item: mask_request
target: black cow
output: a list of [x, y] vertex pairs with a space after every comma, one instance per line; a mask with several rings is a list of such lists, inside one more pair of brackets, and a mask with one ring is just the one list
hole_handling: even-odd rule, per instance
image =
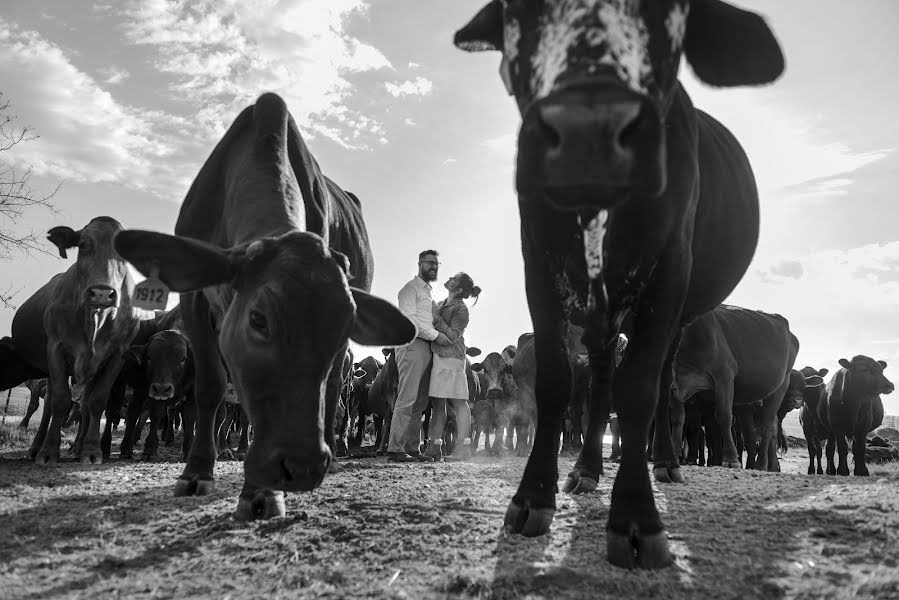
[[225, 364], [255, 432], [244, 462], [245, 480], [234, 515], [241, 521], [285, 514], [283, 491], [308, 491], [318, 486], [331, 467], [335, 444], [334, 423], [340, 384], [340, 368], [350, 339], [364, 345], [395, 345], [407, 343], [415, 336], [415, 327], [393, 304], [369, 294], [373, 273], [373, 259], [359, 201], [323, 175], [281, 97], [269, 92], [240, 113], [199, 172], [183, 202], [173, 235], [136, 230], [121, 232], [115, 239], [116, 250], [146, 276], [158, 271], [158, 279], [179, 293], [185, 330], [193, 348], [196, 372], [197, 432], [184, 471], [175, 484], [175, 496], [204, 495], [213, 491], [216, 451], [213, 422], [227, 382]]
[[[680, 327], [722, 302], [739, 282], [750, 262], [758, 237], [758, 197], [749, 161], [726, 127], [695, 108], [676, 78], [682, 52], [701, 81], [718, 86], [769, 83], [783, 72], [783, 53], [762, 18], [717, 0], [507, 2], [492, 0], [455, 37], [455, 44], [465, 50], [501, 50], [503, 78], [522, 115], [516, 170], [527, 298], [536, 336], [538, 428], [530, 459], [504, 519], [510, 530], [531, 536], [548, 532], [555, 510], [558, 438], [564, 403], [570, 396], [571, 370], [563, 339], [572, 312], [585, 312], [585, 339], [594, 371], [587, 439], [564, 490], [578, 493], [595, 489], [602, 462], [600, 437], [614, 400], [622, 431], [622, 461], [612, 494], [607, 537], [608, 559], [616, 565], [656, 568], [672, 563], [663, 524], [657, 512], [645, 469], [648, 426], [655, 411], [657, 422], [668, 423], [667, 402], [659, 402], [659, 389], [668, 391]], [[682, 480], [669, 436], [656, 436], [656, 476]], [[622, 324], [628, 317], [631, 348], [613, 378], [615, 346]]]
[[183, 427], [182, 460], [188, 456], [194, 435], [195, 406], [194, 397], [194, 362], [189, 340], [177, 330], [164, 330], [153, 335], [145, 345], [133, 345], [124, 353], [126, 362], [138, 373], [129, 373], [129, 380], [133, 382], [141, 381], [135, 389], [126, 424], [126, 432], [121, 445], [120, 456], [124, 458], [131, 456], [134, 439], [135, 414], [139, 416], [145, 410], [149, 411], [150, 425], [142, 456], [146, 462], [157, 458], [158, 442], [158, 428], [170, 407], [177, 407], [182, 417]]
[[31, 379], [25, 382], [25, 387], [29, 388], [30, 396], [25, 415], [19, 424], [19, 427], [24, 429], [28, 427], [30, 419], [39, 407], [40, 398], [46, 398], [47, 392], [47, 378], [41, 378], [39, 379]]
[[[799, 418], [807, 444], [809, 460], [808, 474], [824, 474], [821, 462], [822, 456], [822, 448], [821, 441], [828, 437], [817, 415], [818, 404], [825, 391], [824, 387], [807, 388], [804, 392]], [[827, 368], [816, 369], [807, 365], [799, 371], [805, 376], [816, 376], [823, 377], [829, 372]], [[817, 470], [815, 464], [817, 460]]]
[[[866, 437], [868, 432], [878, 428], [883, 420], [884, 410], [880, 395], [892, 393], [895, 385], [882, 374], [888, 363], [857, 354], [851, 361], [842, 358], [838, 361], [842, 367], [835, 372], [817, 406], [817, 415], [823, 429], [827, 434], [826, 454], [827, 460], [827, 475], [849, 475], [847, 437], [853, 438], [854, 476], [869, 476], [865, 461]], [[834, 466], [834, 444], [839, 454], [839, 466]]]
[[[737, 414], [747, 455], [746, 468], [775, 470], [777, 459], [770, 465], [768, 448], [774, 448], [777, 431], [777, 414], [790, 387], [792, 367], [799, 349], [799, 342], [790, 331], [788, 321], [783, 316], [727, 305], [722, 305], [696, 319], [684, 329], [675, 360], [676, 389], [672, 403], [671, 425], [675, 448], [681, 448], [684, 420], [684, 402], [700, 390], [713, 390], [715, 395], [715, 415], [722, 435], [723, 466], [740, 468], [741, 464], [731, 432], [733, 417]], [[761, 403], [759, 446], [766, 450], [756, 459], [756, 436], [752, 411], [755, 403]], [[797, 388], [790, 397], [801, 396], [802, 390]], [[799, 386], [804, 387], [804, 381], [799, 374]]]

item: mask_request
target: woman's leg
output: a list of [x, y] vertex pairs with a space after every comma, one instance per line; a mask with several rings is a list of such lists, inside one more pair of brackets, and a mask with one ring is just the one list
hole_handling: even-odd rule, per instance
[[455, 458], [464, 459], [471, 457], [473, 450], [471, 443], [471, 413], [466, 399], [450, 399], [455, 410], [457, 426], [457, 444], [451, 456]]
[[443, 432], [447, 418], [446, 399], [442, 398], [431, 397], [432, 409], [432, 413], [428, 431], [428, 437], [430, 441], [430, 445], [425, 453], [427, 455], [439, 460], [442, 456]]

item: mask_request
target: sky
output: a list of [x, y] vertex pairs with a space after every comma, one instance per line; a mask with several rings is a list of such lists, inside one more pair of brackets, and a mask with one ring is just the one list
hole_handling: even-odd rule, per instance
[[[484, 3], [479, 0], [104, 0], [0, 0], [0, 90], [19, 126], [29, 126], [41, 137], [0, 154], [0, 160], [19, 171], [31, 166], [34, 194], [43, 195], [60, 186], [53, 200], [58, 212], [31, 209], [16, 223], [0, 220], [3, 230], [44, 232], [57, 224], [79, 229], [95, 216], [112, 215], [127, 227], [172, 232], [184, 194], [210, 152], [237, 114], [264, 91], [281, 93], [325, 174], [360, 198], [375, 257], [374, 293], [396, 303], [398, 290], [416, 274], [418, 251], [437, 248], [443, 264], [433, 297], [444, 298], [443, 281], [459, 270], [467, 271], [484, 291], [472, 311], [466, 342], [487, 352], [503, 348], [532, 328], [526, 302], [513, 171], [519, 116], [498, 75], [498, 53], [467, 54], [453, 47], [452, 36]], [[896, 230], [899, 177], [899, 127], [894, 100], [899, 96], [898, 3], [894, 0], [837, 1], [833, 0], [748, 0], [735, 3], [765, 16], [782, 45], [787, 63], [785, 75], [770, 87], [715, 89], [702, 86], [684, 64], [680, 76], [695, 105], [721, 120], [739, 138], [753, 166], [760, 193], [761, 233], [754, 261], [728, 303], [785, 315], [801, 345], [796, 364], [838, 369], [838, 358], [864, 354], [892, 363], [884, 373], [899, 384], [899, 234]], [[16, 290], [18, 304], [71, 263], [55, 255], [16, 255], [0, 262], [0, 290]], [[1, 309], [0, 336], [8, 334], [14, 310]], [[883, 397], [888, 413], [899, 414], [899, 394]], [[357, 357], [380, 354], [380, 348], [355, 348]]]

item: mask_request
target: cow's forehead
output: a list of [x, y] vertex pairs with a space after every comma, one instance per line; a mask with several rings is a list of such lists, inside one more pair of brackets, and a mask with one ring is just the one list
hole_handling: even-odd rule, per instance
[[853, 357], [851, 361], [851, 367], [862, 367], [879, 370], [882, 370], [882, 366], [875, 360], [869, 357], [862, 355], [858, 355]]
[[[574, 66], [583, 74], [591, 75], [603, 68], [611, 69], [630, 90], [647, 94], [653, 81], [653, 63], [650, 53], [650, 36], [664, 36], [668, 40], [659, 44], [675, 56], [681, 50], [685, 33], [688, 10], [687, 0], [556, 0], [546, 0], [545, 2], [519, 3], [504, 13], [504, 54], [507, 61], [527, 60], [533, 99], [545, 98], [559, 82], [560, 77]], [[522, 27], [526, 20], [526, 27], [535, 27], [535, 36], [524, 53], [520, 43], [522, 39]], [[646, 19], [649, 13], [656, 13], [658, 18]]]
[[482, 363], [487, 369], [493, 368], [495, 369], [504, 367], [505, 362], [501, 355], [495, 352], [492, 352], [486, 356], [482, 362]]

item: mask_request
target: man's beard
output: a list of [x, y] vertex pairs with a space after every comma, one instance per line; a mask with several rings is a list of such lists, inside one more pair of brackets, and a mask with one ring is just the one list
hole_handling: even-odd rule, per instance
[[421, 272], [421, 278], [427, 282], [436, 281], [437, 277], [437, 273], [435, 271], [433, 274], [429, 271], [426, 270]]

